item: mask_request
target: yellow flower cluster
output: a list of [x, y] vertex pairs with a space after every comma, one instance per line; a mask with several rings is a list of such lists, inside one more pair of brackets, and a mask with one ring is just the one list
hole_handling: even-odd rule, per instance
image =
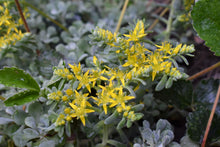
[[[2, 48], [7, 45], [15, 45], [16, 42], [22, 39], [25, 33], [21, 33], [23, 32], [19, 29], [17, 28], [22, 25], [23, 25], [22, 20], [20, 19], [17, 21], [11, 16], [8, 8], [9, 3], [8, 2], [4, 2], [3, 5], [0, 5], [0, 48]], [[24, 13], [25, 15], [25, 10]]]
[[[115, 53], [121, 53], [125, 55], [126, 55], [125, 63], [121, 66], [126, 67], [128, 67], [128, 71], [123, 75], [120, 76], [123, 77], [127, 77], [130, 81], [132, 77], [139, 77], [142, 75], [147, 75], [151, 72], [152, 80], [154, 80], [157, 74], [166, 74], [173, 77], [175, 79], [179, 79], [182, 77], [179, 71], [174, 67], [172, 63], [173, 59], [172, 58], [176, 56], [193, 52], [194, 50], [193, 46], [189, 46], [180, 44], [174, 48], [173, 48], [171, 44], [167, 42], [163, 43], [161, 46], [157, 45], [155, 46], [159, 49], [154, 50], [156, 51], [151, 51], [145, 48], [141, 43], [141, 39], [145, 36], [147, 35], [144, 30], [144, 22], [139, 20], [136, 25], [136, 26], [133, 31], [129, 32], [129, 35], [125, 34], [123, 35], [128, 38], [126, 39], [118, 39], [116, 35], [113, 35], [117, 38], [111, 40], [116, 40], [116, 41], [113, 47], [121, 47], [119, 46], [121, 45], [117, 46], [117, 40], [120, 40], [124, 42], [124, 44], [128, 44], [131, 46], [126, 48], [121, 48], [121, 50]], [[114, 36], [108, 32], [108, 34], [104, 35], [102, 35], [106, 32], [101, 32], [102, 36]], [[120, 79], [122, 79], [122, 83], [124, 86], [123, 78]], [[99, 28], [99, 32], [102, 31]], [[105, 38], [106, 40], [109, 38]], [[124, 75], [126, 74], [127, 76]]]
[[[150, 78], [153, 80], [164, 75], [168, 76], [174, 80], [182, 78], [182, 73], [173, 65], [174, 57], [193, 52], [194, 47], [180, 44], [173, 48], [170, 43], [166, 42], [161, 45], [156, 45], [157, 49], [153, 51], [146, 49], [141, 40], [146, 34], [144, 30], [144, 23], [139, 20], [136, 25], [133, 31], [129, 32], [129, 35], [123, 35], [127, 38], [121, 38], [109, 32], [99, 28], [94, 31], [96, 36], [106, 41], [106, 44], [116, 49], [118, 54], [124, 54], [123, 59], [119, 61], [122, 63], [123, 70], [119, 68], [111, 68], [107, 66], [100, 68], [101, 64], [95, 55], [93, 59], [94, 68], [86, 71], [83, 70], [80, 63], [77, 65], [73, 65], [69, 64], [70, 69], [65, 68], [61, 69], [56, 69], [53, 73], [65, 79], [70, 83], [78, 84], [74, 86], [71, 86], [63, 92], [63, 93], [59, 91], [48, 94], [48, 98], [62, 101], [69, 104], [64, 111], [57, 119], [57, 125], [63, 125], [65, 121], [69, 121], [73, 118], [80, 119], [84, 126], [86, 122], [85, 118], [89, 112], [91, 113], [98, 109], [91, 105], [91, 100], [94, 103], [107, 114], [109, 110], [116, 109], [117, 113], [122, 114], [124, 118], [126, 118], [131, 121], [135, 120], [137, 115], [135, 111], [131, 109], [132, 105], [128, 102], [136, 97], [129, 88], [129, 83], [138, 79], [143, 79]], [[95, 96], [89, 97], [89, 93], [92, 93], [92, 89], [96, 90]]]
[[64, 69], [56, 69], [54, 70], [54, 74], [59, 76], [63, 78], [65, 78], [69, 80], [72, 80], [74, 77], [73, 76], [67, 68], [62, 68]]
[[[75, 90], [71, 88], [65, 90], [65, 95], [60, 91], [53, 92], [48, 94], [48, 98], [57, 101], [61, 101], [69, 103], [71, 109], [71, 113], [61, 113], [57, 119], [56, 125], [63, 125], [66, 121], [70, 121], [70, 119], [75, 118], [80, 119], [84, 126], [85, 124], [85, 118], [88, 113], [94, 112], [93, 107], [89, 102], [89, 98], [88, 96], [91, 92], [91, 87], [97, 89], [97, 97], [92, 97], [97, 105], [102, 107], [106, 115], [108, 108], [116, 107], [118, 112], [122, 112], [125, 111], [129, 114], [130, 107], [126, 106], [127, 101], [136, 97], [126, 95], [123, 90], [123, 86], [119, 85], [125, 85], [124, 77], [124, 73], [121, 71], [116, 72], [108, 67], [106, 68], [110, 70], [105, 69], [101, 70], [98, 68], [95, 70], [87, 71], [83, 74], [80, 64], [74, 65], [68, 64], [71, 68], [72, 72], [71, 72], [66, 68], [60, 69], [56, 69], [54, 73], [55, 74], [62, 77], [62, 78], [66, 79], [67, 75], [71, 75], [75, 78], [68, 79], [71, 81], [76, 80], [79, 82], [78, 86]], [[86, 89], [89, 93], [83, 93], [78, 92], [81, 88]], [[102, 81], [107, 81], [105, 86], [98, 84]], [[97, 59], [94, 55], [94, 61], [93, 59], [94, 64], [97, 64]], [[120, 83], [116, 84], [113, 82], [116, 78]], [[131, 115], [126, 115], [129, 116]]]
[[184, 0], [184, 6], [186, 11], [189, 11], [194, 3], [195, 3], [195, 0]]
[[88, 101], [88, 93], [83, 94], [79, 93], [76, 91], [73, 92], [72, 89], [67, 89], [66, 92], [68, 98], [69, 96], [69, 101], [71, 98], [72, 102], [69, 102], [70, 107], [66, 107], [63, 112], [65, 112], [60, 114], [59, 115], [56, 121], [56, 125], [64, 125], [65, 123], [65, 121], [71, 121], [73, 117], [74, 118], [80, 119], [82, 122], [84, 126], [85, 124], [85, 115], [86, 117], [88, 113], [94, 112], [95, 111], [86, 107], [92, 107], [92, 106]]
[[196, 0], [184, 0], [184, 4], [185, 10], [186, 11], [185, 14], [180, 15], [178, 16], [178, 20], [181, 22], [185, 22], [189, 21], [191, 17], [191, 13], [190, 12], [191, 8], [195, 1]]

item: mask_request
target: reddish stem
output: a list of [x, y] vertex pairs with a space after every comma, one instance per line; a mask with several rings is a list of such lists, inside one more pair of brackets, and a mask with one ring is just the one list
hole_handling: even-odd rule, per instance
[[220, 93], [220, 85], [219, 85], [217, 94], [215, 100], [215, 102], [214, 102], [212, 110], [208, 121], [204, 136], [201, 147], [205, 147], [206, 142], [208, 135], [211, 125], [214, 115], [219, 99]]
[[217, 63], [199, 72], [188, 78], [187, 80], [192, 80], [210, 71], [220, 66], [220, 62], [217, 62]]
[[21, 8], [18, 0], [15, 0], [16, 6], [17, 7], [22, 20], [24, 24], [25, 28], [27, 32], [30, 32], [30, 30], [27, 24], [26, 20], [24, 16]]

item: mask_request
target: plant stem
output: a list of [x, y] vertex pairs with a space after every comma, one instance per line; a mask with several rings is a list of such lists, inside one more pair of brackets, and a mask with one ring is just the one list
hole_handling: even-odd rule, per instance
[[211, 125], [214, 115], [219, 99], [220, 95], [220, 85], [219, 85], [217, 94], [215, 99], [211, 113], [208, 121], [204, 136], [201, 147], [205, 147], [206, 142], [208, 135]]
[[127, 7], [129, 0], [125, 0], [125, 2], [122, 10], [120, 15], [118, 23], [116, 28], [115, 33], [119, 33], [118, 32], [120, 28], [123, 17]]
[[48, 19], [62, 29], [67, 32], [69, 32], [67, 28], [55, 20], [53, 19], [45, 13], [40, 10], [34, 6], [24, 1], [22, 1], [23, 4], [31, 8], [36, 11], [43, 16]]
[[220, 62], [217, 62], [217, 63], [199, 72], [193, 75], [186, 79], [188, 80], [192, 80], [210, 71], [220, 66]]
[[105, 125], [104, 123], [103, 130], [103, 134], [102, 143], [103, 147], [106, 146], [108, 139], [108, 125]]
[[170, 12], [167, 25], [166, 32], [165, 40], [168, 41], [170, 37], [171, 29], [172, 25], [172, 21], [174, 12], [174, 6], [175, 0], [172, 0], [171, 7], [170, 8]]
[[[149, 31], [153, 29], [159, 21], [159, 19], [156, 19], [152, 24], [147, 30]], [[169, 9], [170, 8], [165, 8], [161, 13], [159, 16], [162, 17]]]
[[16, 6], [18, 10], [20, 15], [25, 27], [26, 31], [26, 32], [30, 32], [30, 30], [26, 21], [25, 17], [24, 16], [21, 8], [18, 0], [15, 0]]

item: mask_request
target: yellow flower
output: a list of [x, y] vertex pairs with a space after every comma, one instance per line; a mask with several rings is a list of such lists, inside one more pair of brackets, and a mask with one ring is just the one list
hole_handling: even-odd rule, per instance
[[66, 92], [67, 95], [70, 96], [73, 94], [73, 90], [71, 89], [67, 89]]
[[74, 73], [76, 77], [80, 76], [82, 71], [81, 70], [81, 64], [79, 62], [78, 66], [69, 64], [69, 65]]
[[129, 35], [124, 34], [125, 37], [128, 37], [128, 40], [126, 41], [134, 41], [134, 42], [138, 41], [142, 38], [148, 34], [145, 34], [144, 29], [144, 25], [143, 21], [138, 20], [138, 21], [134, 30], [132, 31], [134, 32], [129, 32]]
[[66, 68], [62, 68], [64, 69], [56, 69], [54, 70], [54, 74], [62, 77], [63, 78], [68, 78], [66, 79], [70, 80], [74, 79], [74, 77], [72, 73]]
[[93, 97], [93, 99], [98, 103], [96, 103], [99, 107], [101, 104], [104, 110], [105, 114], [107, 114], [107, 106], [111, 99], [111, 94], [112, 94], [110, 90], [109, 92], [107, 88], [102, 86], [102, 91], [98, 93], [98, 97], [97, 98]]
[[126, 63], [121, 66], [125, 67], [130, 66], [138, 67], [140, 65], [136, 64], [138, 63], [137, 55], [136, 54], [132, 55], [128, 54], [128, 59]]
[[87, 90], [91, 93], [90, 82], [94, 80], [92, 79], [88, 76], [89, 72], [89, 70], [82, 76], [77, 76], [78, 81], [79, 79], [79, 84], [77, 89], [79, 89], [84, 86], [88, 89]]
[[93, 33], [101, 40], [105, 41], [105, 43], [111, 46], [115, 47], [114, 42], [116, 42], [116, 33], [114, 33], [114, 36], [110, 31], [102, 29], [97, 27], [94, 31]]
[[109, 70], [110, 69], [110, 70], [111, 71], [107, 72], [109, 76], [110, 76], [112, 77], [108, 80], [110, 81], [114, 81], [112, 80], [116, 79], [120, 80], [123, 86], [125, 86], [125, 79], [126, 75], [123, 71], [118, 69], [119, 70], [115, 69], [112, 69], [108, 67], [106, 66]]
[[92, 69], [91, 76], [90, 75], [91, 79], [89, 80], [93, 81], [93, 88], [95, 85], [97, 80], [101, 79], [101, 80], [105, 81], [109, 80], [107, 78], [102, 75], [106, 72], [105, 69], [101, 71]]
[[68, 101], [68, 98], [65, 94], [63, 97], [62, 95], [62, 99], [64, 102]]
[[[2, 48], [7, 45], [15, 45], [17, 41], [21, 40], [23, 37], [25, 33], [23, 33], [17, 28], [22, 25], [24, 24], [19, 23], [19, 21], [13, 18], [10, 13], [8, 7], [9, 2], [4, 2], [3, 5], [5, 6], [0, 6], [0, 33], [1, 31], [0, 38], [0, 48]], [[23, 14], [26, 16], [26, 13]]]
[[64, 113], [66, 114], [70, 114], [71, 110], [72, 109], [68, 107], [64, 109]]
[[194, 3], [195, 0], [184, 0], [184, 4], [186, 12], [187, 11], [189, 11], [191, 7]]
[[164, 55], [170, 55], [171, 53], [172, 48], [170, 47], [172, 47], [170, 43], [164, 42], [163, 42], [161, 46], [158, 45], [154, 45], [160, 49], [155, 50], [158, 52], [161, 52], [162, 51]]
[[111, 104], [110, 107], [113, 107], [117, 105], [123, 106], [122, 107], [124, 110], [126, 107], [125, 103], [129, 100], [136, 98], [133, 96], [127, 96], [123, 93], [123, 89], [121, 85], [119, 89], [118, 87], [118, 94], [114, 94], [116, 95], [112, 98], [115, 98], [110, 100]]
[[[74, 104], [80, 105], [83, 101], [88, 99], [88, 97], [86, 97], [90, 94], [88, 93], [83, 94], [79, 93], [75, 90], [75, 96], [73, 101], [71, 102]], [[86, 106], [92, 107], [92, 106], [87, 100], [86, 102]]]
[[49, 95], [48, 93], [48, 98], [51, 99], [58, 101], [61, 99], [62, 95], [63, 95], [61, 91], [58, 90], [58, 91], [50, 93]]
[[93, 56], [93, 61], [94, 65], [97, 65], [97, 57], [95, 56]]
[[89, 113], [91, 113], [95, 111], [91, 109], [87, 109], [86, 106], [86, 100], [84, 99], [81, 103], [81, 105], [79, 106], [72, 104], [74, 103], [69, 103], [69, 104], [72, 108], [74, 111], [71, 115], [71, 117], [76, 117], [78, 120], [79, 118], [85, 127], [85, 116]]
[[72, 117], [68, 115], [67, 117], [66, 115], [66, 120], [69, 121], [73, 120], [72, 119]]
[[65, 123], [65, 115], [64, 114], [60, 114], [57, 119], [55, 125], [56, 123], [56, 126], [64, 125]]

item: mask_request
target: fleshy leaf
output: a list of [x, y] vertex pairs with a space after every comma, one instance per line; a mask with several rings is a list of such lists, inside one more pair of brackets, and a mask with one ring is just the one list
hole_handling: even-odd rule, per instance
[[38, 103], [40, 102], [35, 102], [31, 104], [30, 104], [28, 108], [28, 113], [35, 118], [36, 122], [40, 122], [39, 121], [42, 116], [43, 110], [42, 104]]
[[6, 100], [4, 102], [6, 106], [21, 105], [26, 104], [24, 103], [30, 102], [38, 98], [39, 96], [39, 92], [37, 91], [29, 90], [25, 90], [25, 91], [18, 93], [10, 97]]
[[28, 115], [25, 111], [21, 110], [18, 110], [14, 112], [13, 117], [14, 120], [16, 124], [20, 125], [24, 124], [25, 119]]
[[193, 8], [191, 15], [193, 20], [193, 25], [200, 37], [206, 41], [206, 45], [210, 47], [212, 51], [214, 51], [217, 56], [220, 56], [220, 18], [219, 20], [220, 16], [219, 10], [220, 6], [220, 1], [218, 0], [201, 0], [197, 2]]
[[22, 88], [30, 89], [31, 90], [40, 91], [39, 85], [37, 83], [29, 74], [22, 70], [15, 67], [10, 67], [12, 68], [6, 67], [5, 68], [0, 70], [0, 83], [5, 85], [8, 86]]
[[14, 121], [13, 119], [2, 117], [0, 117], [0, 125], [2, 125], [10, 123]]

